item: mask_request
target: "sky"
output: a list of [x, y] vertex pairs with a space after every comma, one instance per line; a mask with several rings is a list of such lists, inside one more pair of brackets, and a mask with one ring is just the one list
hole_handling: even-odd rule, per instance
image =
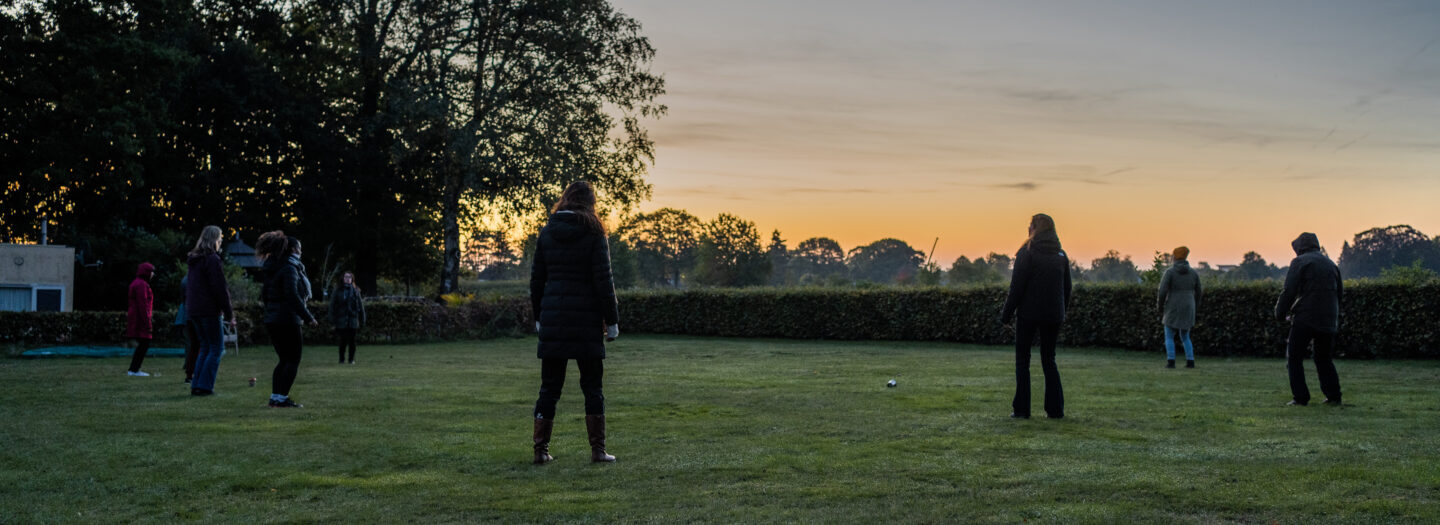
[[934, 259], [946, 268], [956, 257], [1015, 252], [1034, 213], [1050, 213], [1070, 257], [1085, 264], [1114, 248], [1147, 268], [1155, 251], [1188, 245], [1192, 261], [1234, 265], [1251, 249], [1282, 266], [1293, 256], [1288, 243], [1303, 231], [1314, 231], [1334, 257], [1342, 242], [1371, 227], [1407, 223], [1434, 237], [1440, 230], [1440, 2], [1216, 1], [1194, 2], [747, 0], [612, 0], [612, 6], [639, 21], [658, 53], [651, 69], [666, 78], [668, 116], [646, 122], [657, 151], [648, 179], [655, 191], [641, 211], [675, 206], [708, 220], [725, 211], [757, 223], [765, 242], [776, 228], [792, 247], [808, 237], [831, 236], [846, 249], [892, 236], [926, 252], [938, 237]]

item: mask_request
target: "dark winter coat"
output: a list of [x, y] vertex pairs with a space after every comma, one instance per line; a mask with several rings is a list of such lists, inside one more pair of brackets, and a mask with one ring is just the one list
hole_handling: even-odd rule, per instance
[[1053, 323], [1058, 324], [1064, 321], [1072, 290], [1070, 263], [1054, 230], [1036, 233], [1033, 240], [1020, 249], [1017, 253], [1008, 296], [1001, 317], [1001, 322], [1007, 324], [1016, 316], [1025, 321], [1046, 324]]
[[538, 358], [584, 359], [605, 357], [604, 333], [607, 325], [618, 325], [618, 307], [611, 270], [608, 242], [604, 234], [587, 227], [576, 213], [559, 212], [553, 215], [539, 235], [533, 263], [530, 287], [533, 312], [540, 326]]
[[1202, 288], [1198, 273], [1191, 269], [1186, 260], [1179, 260], [1163, 274], [1157, 293], [1159, 305], [1163, 312], [1162, 322], [1165, 326], [1182, 330], [1190, 330], [1195, 324], [1195, 319], [1202, 297]]
[[1292, 316], [1292, 322], [1323, 333], [1338, 333], [1340, 305], [1343, 293], [1343, 283], [1338, 267], [1320, 251], [1319, 239], [1312, 233], [1303, 233], [1291, 244], [1297, 255], [1290, 263], [1283, 291], [1277, 303], [1275, 313], [1277, 319], [1283, 320], [1288, 316]]
[[365, 324], [366, 316], [361, 295], [355, 286], [341, 284], [331, 295], [329, 311], [329, 320], [336, 329], [359, 329]]
[[302, 264], [297, 256], [285, 257], [268, 257], [262, 267], [263, 282], [261, 295], [264, 302], [264, 310], [263, 323], [270, 324], [298, 325], [315, 320], [305, 303], [310, 297], [310, 286]]
[[147, 280], [155, 269], [150, 263], [142, 263], [137, 268], [136, 277], [129, 286], [128, 297], [127, 326], [125, 336], [129, 338], [148, 339], [153, 338], [153, 291]]
[[227, 319], [234, 319], [228, 288], [219, 256], [213, 252], [200, 256], [191, 256], [188, 261], [189, 266], [186, 278], [185, 305], [188, 319], [211, 318], [223, 315]]

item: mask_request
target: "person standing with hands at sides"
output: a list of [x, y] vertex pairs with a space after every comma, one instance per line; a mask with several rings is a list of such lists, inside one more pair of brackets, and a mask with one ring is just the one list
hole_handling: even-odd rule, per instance
[[349, 354], [349, 363], [354, 364], [356, 348], [355, 338], [357, 330], [365, 325], [366, 318], [363, 303], [360, 292], [354, 283], [354, 275], [350, 272], [345, 272], [342, 277], [342, 282], [331, 294], [329, 313], [330, 322], [336, 331], [339, 342], [339, 363], [346, 364], [346, 351], [348, 346]]
[[223, 335], [222, 322], [228, 322], [233, 328], [235, 319], [219, 253], [222, 233], [219, 227], [211, 225], [204, 228], [194, 249], [189, 252], [185, 299], [187, 322], [192, 325], [199, 340], [199, 348], [196, 360], [194, 377], [191, 382], [191, 395], [196, 396], [207, 396], [212, 395], [223, 350]]
[[576, 181], [566, 188], [537, 240], [530, 285], [532, 306], [539, 338], [537, 355], [542, 361], [539, 397], [535, 405], [533, 439], [535, 464], [544, 464], [554, 459], [548, 451], [556, 408], [564, 384], [568, 360], [576, 360], [580, 374], [580, 384], [585, 400], [585, 417], [592, 462], [613, 462], [616, 458], [606, 453], [606, 421], [602, 383], [605, 342], [618, 338], [618, 306], [612, 277], [608, 243], [604, 227], [595, 211], [596, 195], [588, 182]]
[[1202, 291], [1199, 275], [1188, 266], [1189, 248], [1182, 246], [1173, 251], [1174, 264], [1163, 275], [1157, 292], [1159, 307], [1162, 312], [1162, 320], [1167, 358], [1166, 368], [1175, 368], [1175, 340], [1176, 334], [1181, 338], [1187, 360], [1186, 368], [1195, 368], [1193, 345], [1189, 334], [1195, 323], [1196, 313], [1202, 298]]
[[1278, 320], [1287, 320], [1292, 323], [1287, 343], [1287, 368], [1293, 398], [1286, 405], [1308, 406], [1310, 394], [1305, 378], [1304, 360], [1312, 342], [1314, 349], [1313, 357], [1326, 405], [1341, 406], [1341, 392], [1338, 374], [1333, 362], [1333, 345], [1339, 326], [1340, 303], [1343, 295], [1343, 283], [1338, 266], [1322, 253], [1317, 235], [1306, 232], [1292, 242], [1292, 247], [1297, 255], [1290, 263], [1283, 290], [1275, 308], [1275, 315]]
[[300, 364], [303, 342], [301, 328], [302, 323], [314, 326], [317, 322], [306, 306], [306, 302], [310, 297], [310, 286], [303, 266], [300, 262], [301, 247], [299, 241], [278, 230], [262, 234], [256, 243], [256, 255], [262, 260], [264, 314], [263, 321], [278, 358], [272, 377], [272, 392], [268, 406], [275, 408], [298, 408], [303, 406], [289, 397]]
[[154, 276], [154, 266], [146, 261], [137, 266], [136, 277], [129, 286], [126, 337], [135, 339], [137, 344], [127, 374], [128, 376], [145, 377], [151, 375], [140, 370], [153, 338], [153, 291], [148, 281]]
[[1041, 362], [1045, 380], [1044, 408], [1050, 418], [1064, 418], [1064, 398], [1056, 361], [1056, 342], [1070, 300], [1072, 288], [1069, 259], [1061, 247], [1053, 219], [1045, 214], [1033, 215], [1028, 231], [1029, 238], [1017, 253], [1009, 293], [999, 322], [1009, 327], [1013, 319], [1016, 338], [1016, 390], [1011, 418], [1029, 419], [1031, 402], [1029, 367], [1033, 340], [1038, 335], [1040, 342]]

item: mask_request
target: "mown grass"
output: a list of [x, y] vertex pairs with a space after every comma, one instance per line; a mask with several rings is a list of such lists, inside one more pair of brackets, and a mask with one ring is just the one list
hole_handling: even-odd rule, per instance
[[[1158, 353], [1062, 349], [1060, 362], [1068, 398], [1066, 420], [1009, 420], [1012, 352], [1004, 348], [930, 343], [773, 341], [645, 336], [624, 338], [612, 346], [606, 374], [613, 465], [589, 464], [577, 378], [573, 366], [556, 425], [552, 465], [530, 466], [530, 413], [539, 379], [532, 340], [497, 340], [435, 345], [361, 347], [357, 365], [336, 365], [332, 348], [310, 347], [293, 394], [306, 408], [286, 411], [265, 408], [273, 352], [257, 347], [224, 359], [215, 398], [190, 398], [176, 359], [151, 359], [146, 368], [161, 375], [146, 379], [125, 377], [125, 359], [1, 360], [0, 522], [646, 522], [906, 522], [1183, 523], [1440, 522], [1440, 362], [1346, 361], [1339, 364], [1348, 407], [1289, 407], [1283, 362], [1271, 359], [1201, 359], [1196, 370], [1166, 370]], [[1036, 364], [1035, 414], [1041, 414], [1039, 369]]]

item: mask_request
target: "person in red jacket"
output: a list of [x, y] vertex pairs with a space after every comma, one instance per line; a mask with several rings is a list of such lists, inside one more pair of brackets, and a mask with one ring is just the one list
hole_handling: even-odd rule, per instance
[[149, 374], [140, 370], [149, 348], [152, 337], [153, 292], [148, 282], [154, 275], [154, 266], [145, 261], [138, 266], [135, 278], [130, 285], [128, 295], [128, 305], [126, 337], [135, 339], [137, 343], [127, 375], [131, 376], [148, 377]]

